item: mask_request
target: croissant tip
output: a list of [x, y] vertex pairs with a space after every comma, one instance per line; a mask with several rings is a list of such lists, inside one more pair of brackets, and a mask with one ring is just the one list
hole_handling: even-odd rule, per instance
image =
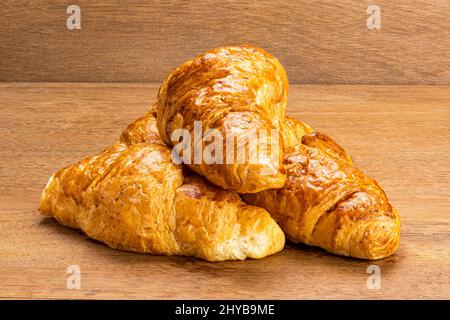
[[259, 259], [278, 252], [284, 248], [285, 242], [285, 235], [280, 227], [265, 210], [254, 206], [244, 205], [244, 211], [240, 218], [242, 223], [244, 222], [247, 227], [242, 228], [239, 241], [241, 249], [247, 257], [254, 259]]
[[400, 227], [399, 223], [393, 223], [389, 224], [381, 223], [375, 227], [375, 229], [368, 236], [364, 237], [362, 244], [363, 258], [370, 260], [377, 260], [385, 258], [394, 254], [397, 250], [400, 244]]

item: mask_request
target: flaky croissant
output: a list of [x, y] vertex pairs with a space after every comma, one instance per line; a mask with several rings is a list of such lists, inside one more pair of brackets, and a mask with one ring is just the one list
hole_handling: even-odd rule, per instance
[[332, 253], [366, 259], [379, 259], [393, 254], [399, 245], [400, 229], [400, 219], [397, 212], [388, 201], [386, 195], [375, 180], [365, 175], [355, 167], [352, 160], [346, 151], [326, 135], [315, 132], [308, 126], [300, 121], [287, 117], [282, 126], [282, 135], [286, 149], [283, 162], [287, 175], [287, 181], [283, 188], [276, 190], [268, 190], [253, 194], [243, 195], [244, 200], [248, 203], [263, 207], [274, 217], [290, 240], [320, 247]]
[[[196, 122], [198, 120], [204, 133], [209, 129], [217, 129], [229, 143], [231, 135], [244, 139], [242, 146], [232, 142], [231, 146], [236, 149], [235, 153], [246, 154], [247, 158], [239, 163], [236, 159], [208, 164], [204, 161], [195, 162], [192, 154], [190, 163], [186, 163], [191, 169], [222, 188], [234, 190], [243, 193], [250, 193], [272, 188], [280, 188], [285, 184], [286, 176], [280, 167], [282, 152], [271, 152], [263, 153], [249, 152], [250, 144], [245, 139], [250, 132], [267, 132], [266, 139], [259, 136], [258, 144], [272, 145], [270, 139], [277, 139], [270, 135], [271, 129], [278, 129], [284, 117], [287, 95], [288, 84], [285, 71], [278, 60], [263, 50], [252, 46], [245, 45], [224, 47], [208, 51], [184, 63], [169, 74], [160, 87], [157, 100], [158, 112], [158, 127], [160, 135], [167, 145], [174, 144], [172, 134], [178, 129], [187, 129], [192, 137]], [[191, 139], [192, 150], [200, 145], [204, 150], [208, 141]], [[230, 150], [224, 147], [223, 154], [230, 154]]]
[[276, 223], [264, 209], [245, 204], [235, 192], [227, 191], [212, 185], [201, 177], [186, 174], [181, 167], [172, 163], [170, 150], [160, 139], [156, 130], [155, 111], [150, 111], [146, 116], [137, 120], [124, 131], [119, 141], [96, 156], [89, 157], [65, 168], [61, 169], [52, 176], [43, 192], [40, 204], [42, 214], [53, 217], [63, 225], [83, 230], [90, 237], [105, 243], [111, 247], [136, 252], [160, 254], [193, 256], [211, 261], [216, 261], [263, 257], [281, 250], [284, 245], [284, 234]]

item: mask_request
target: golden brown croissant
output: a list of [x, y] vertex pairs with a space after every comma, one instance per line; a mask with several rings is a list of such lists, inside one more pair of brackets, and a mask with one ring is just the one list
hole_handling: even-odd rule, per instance
[[269, 211], [284, 231], [288, 239], [294, 242], [299, 242], [321, 247], [330, 252], [342, 255], [368, 259], [379, 259], [393, 254], [399, 245], [400, 229], [400, 219], [397, 212], [388, 201], [386, 195], [375, 180], [365, 175], [355, 167], [350, 157], [344, 149], [324, 134], [316, 133], [308, 126], [292, 118], [288, 118], [282, 126], [284, 143], [288, 147], [285, 151], [283, 163], [287, 173], [287, 182], [283, 188], [276, 190], [268, 190], [253, 194], [244, 195], [244, 200], [248, 203], [260, 206]]
[[[288, 84], [285, 72], [278, 60], [262, 49], [247, 45], [224, 47], [212, 50], [184, 63], [169, 74], [158, 91], [158, 127], [161, 138], [168, 146], [179, 142], [171, 136], [178, 129], [186, 129], [193, 135], [196, 121], [199, 121], [204, 134], [208, 129], [217, 129], [230, 144], [235, 153], [231, 160], [220, 163], [195, 162], [193, 152], [187, 158], [190, 163], [185, 163], [194, 171], [205, 177], [216, 185], [243, 193], [252, 193], [271, 188], [279, 188], [283, 186], [286, 178], [280, 167], [282, 153], [270, 148], [273, 138], [278, 145], [278, 138], [270, 135], [271, 129], [278, 129], [283, 118], [287, 99]], [[258, 145], [269, 145], [267, 153], [249, 152], [250, 144], [246, 139], [250, 133], [260, 133], [267, 132], [266, 138], [258, 136]], [[200, 146], [199, 150], [204, 150], [209, 141], [191, 139], [192, 150]], [[228, 137], [232, 135], [245, 141], [240, 145]], [[239, 162], [236, 158], [238, 153], [246, 155], [245, 161]], [[223, 144], [223, 155], [231, 153]]]
[[137, 252], [171, 255], [181, 255], [192, 256], [212, 261], [252, 258], [261, 258], [281, 250], [284, 245], [284, 234], [276, 223], [264, 209], [245, 204], [235, 192], [227, 191], [212, 185], [199, 176], [188, 176], [181, 167], [172, 163], [169, 149], [160, 139], [157, 133], [154, 112], [150, 111], [146, 116], [137, 120], [124, 131], [118, 142], [98, 155], [84, 159], [55, 173], [50, 179], [42, 195], [40, 206], [42, 214], [52, 216], [62, 224], [74, 228], [79, 228], [92, 238], [105, 243], [113, 248]]

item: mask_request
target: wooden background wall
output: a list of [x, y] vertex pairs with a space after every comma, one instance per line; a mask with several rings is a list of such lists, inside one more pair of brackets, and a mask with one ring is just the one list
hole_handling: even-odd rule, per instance
[[[285, 66], [291, 83], [432, 84], [450, 84], [450, 1], [424, 0], [383, 0], [359, 1], [341, 0], [325, 1], [303, 0], [261, 0], [217, 1], [211, 0], [175, 1], [171, 0], [151, 1], [21, 0], [5, 0], [0, 4], [0, 81], [77, 81], [100, 82], [160, 82], [170, 69], [203, 50], [227, 44], [251, 43], [265, 48], [277, 56]], [[66, 27], [66, 8], [73, 3], [81, 7], [81, 30], [69, 31]], [[382, 30], [368, 30], [366, 26], [368, 4], [378, 4], [381, 9]]]

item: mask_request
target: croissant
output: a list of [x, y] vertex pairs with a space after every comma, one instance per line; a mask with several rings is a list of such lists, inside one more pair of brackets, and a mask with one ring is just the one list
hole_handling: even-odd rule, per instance
[[[222, 154], [234, 154], [229, 161], [217, 161], [210, 163], [201, 160], [195, 161], [194, 152], [187, 156], [183, 153], [184, 164], [216, 185], [243, 193], [251, 193], [273, 188], [280, 188], [284, 185], [286, 177], [281, 167], [282, 150], [280, 152], [271, 146], [280, 144], [276, 137], [269, 134], [278, 129], [283, 119], [287, 100], [288, 83], [285, 71], [278, 60], [263, 50], [252, 46], [245, 45], [223, 47], [208, 51], [184, 63], [169, 74], [165, 79], [158, 92], [157, 105], [158, 110], [157, 123], [161, 138], [168, 145], [173, 145], [180, 141], [172, 136], [180, 129], [186, 129], [192, 138], [197, 123], [202, 132], [215, 129], [230, 143], [228, 149], [224, 144]], [[259, 134], [263, 132], [267, 133], [266, 137], [258, 136], [258, 146], [268, 145], [267, 152], [252, 152], [250, 132]], [[212, 142], [191, 138], [191, 150], [203, 150]], [[247, 156], [243, 161], [237, 161], [238, 154]], [[240, 139], [241, 144], [235, 142], [233, 138]]]
[[323, 248], [332, 253], [366, 259], [379, 259], [393, 254], [399, 246], [400, 228], [400, 219], [398, 213], [389, 203], [386, 195], [375, 180], [365, 175], [356, 168], [348, 153], [328, 136], [315, 132], [307, 125], [287, 116], [281, 127], [285, 150], [283, 164], [287, 174], [287, 180], [283, 188], [276, 190], [267, 190], [252, 194], [242, 195], [246, 202], [266, 209], [279, 224], [289, 240]]
[[261, 258], [281, 250], [284, 245], [284, 234], [276, 223], [264, 209], [243, 203], [238, 194], [212, 185], [201, 177], [186, 174], [182, 167], [172, 162], [170, 149], [160, 140], [156, 127], [155, 111], [151, 110], [148, 114], [132, 123], [123, 133], [118, 141], [98, 155], [87, 158], [56, 172], [50, 179], [42, 194], [39, 208], [42, 214], [53, 217], [63, 225], [83, 230], [88, 236], [104, 243], [113, 248], [130, 251], [155, 254], [192, 256], [211, 261], [229, 260], [251, 258]]

